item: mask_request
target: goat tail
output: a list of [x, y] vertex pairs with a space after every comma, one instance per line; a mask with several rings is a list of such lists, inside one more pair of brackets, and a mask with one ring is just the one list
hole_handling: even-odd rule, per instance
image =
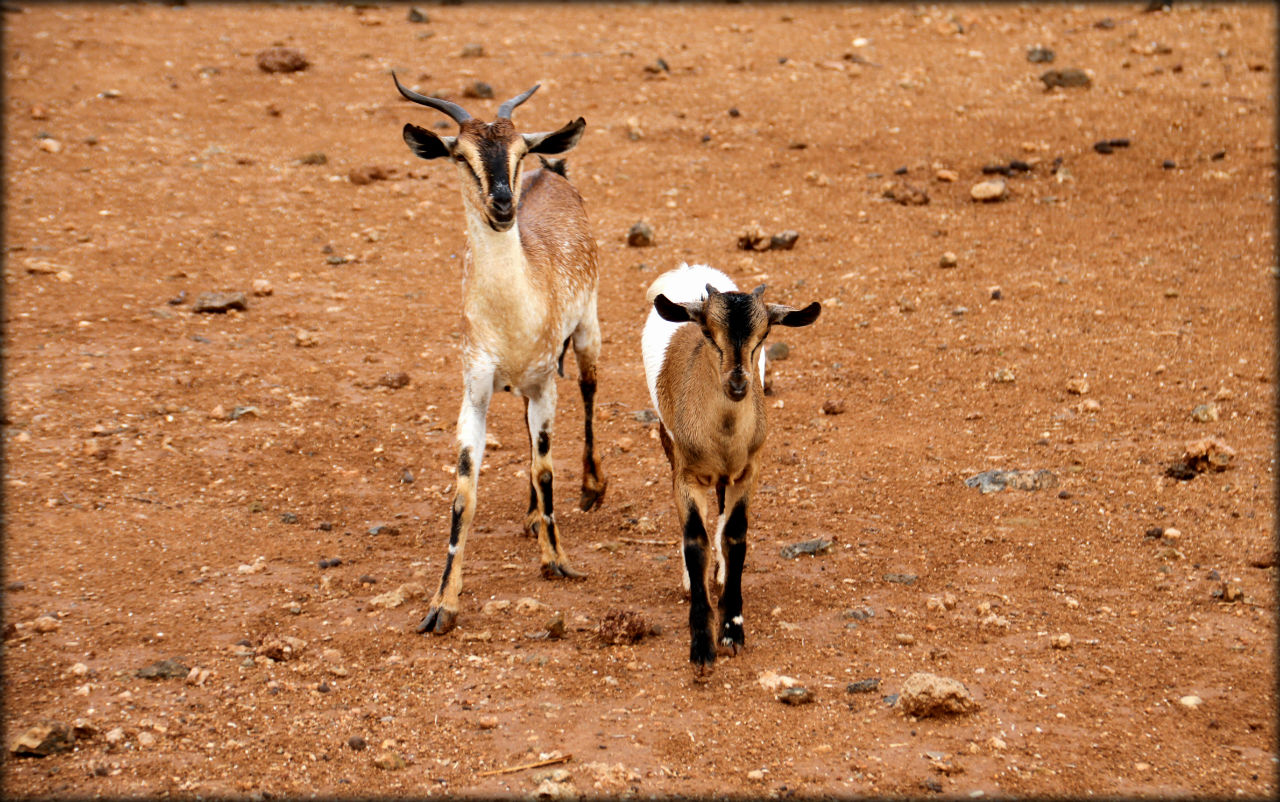
[[567, 158], [555, 159], [549, 159], [540, 155], [539, 159], [544, 169], [556, 173], [568, 180], [567, 169]]

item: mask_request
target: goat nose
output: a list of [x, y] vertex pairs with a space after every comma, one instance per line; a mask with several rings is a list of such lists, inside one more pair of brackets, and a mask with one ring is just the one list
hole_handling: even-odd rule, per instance
[[728, 383], [728, 387], [730, 395], [734, 400], [740, 400], [746, 395], [748, 383], [745, 377], [735, 373], [730, 376]]

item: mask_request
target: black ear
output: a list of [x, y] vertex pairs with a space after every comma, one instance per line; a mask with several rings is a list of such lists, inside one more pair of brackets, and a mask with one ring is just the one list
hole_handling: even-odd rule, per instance
[[797, 310], [778, 304], [768, 304], [769, 319], [771, 324], [792, 327], [803, 327], [811, 324], [818, 318], [821, 311], [820, 303], [814, 302], [801, 310]]
[[403, 137], [412, 152], [419, 157], [427, 160], [450, 156], [456, 137], [441, 137], [427, 130], [412, 124], [405, 124], [403, 131]]
[[700, 309], [701, 304], [680, 304], [672, 301], [662, 294], [658, 294], [654, 299], [654, 308], [663, 319], [674, 323], [682, 323], [695, 321], [695, 312]]
[[580, 117], [553, 132], [530, 134], [523, 135], [529, 153], [533, 153], [553, 156], [565, 153], [577, 145], [585, 129], [585, 120]]

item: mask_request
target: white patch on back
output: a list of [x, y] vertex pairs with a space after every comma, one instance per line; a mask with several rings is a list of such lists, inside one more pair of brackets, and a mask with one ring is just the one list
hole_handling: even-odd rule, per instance
[[[676, 331], [683, 325], [664, 320], [652, 306], [654, 297], [663, 293], [671, 302], [682, 303], [701, 300], [706, 297], [706, 284], [710, 284], [721, 292], [738, 290], [732, 279], [722, 272], [706, 265], [690, 265], [683, 263], [678, 267], [661, 275], [649, 286], [645, 296], [650, 310], [642, 333], [642, 350], [647, 384], [654, 410], [661, 416], [656, 391], [657, 378], [665, 362], [667, 348]], [[761, 377], [763, 381], [763, 356]]]

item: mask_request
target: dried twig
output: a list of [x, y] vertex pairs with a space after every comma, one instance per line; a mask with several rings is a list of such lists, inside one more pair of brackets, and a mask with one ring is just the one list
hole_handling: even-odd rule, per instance
[[568, 761], [572, 758], [572, 754], [566, 754], [561, 756], [539, 761], [477, 773], [480, 777], [512, 773], [528, 769], [560, 764]]
[[626, 544], [643, 545], [668, 546], [676, 545], [675, 541], [671, 541], [647, 539], [630, 538], [620, 537], [618, 541]]

